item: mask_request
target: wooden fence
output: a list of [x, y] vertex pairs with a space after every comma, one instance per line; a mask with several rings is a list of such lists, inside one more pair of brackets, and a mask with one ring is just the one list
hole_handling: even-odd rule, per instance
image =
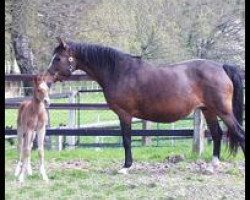
[[[209, 132], [205, 131], [204, 120], [201, 112], [198, 109], [194, 114], [194, 129], [172, 130], [147, 130], [151, 128], [144, 122], [144, 130], [132, 130], [132, 136], [142, 136], [145, 144], [148, 144], [147, 136], [164, 136], [187, 137], [193, 137], [193, 151], [201, 154], [204, 149], [204, 137], [209, 136]], [[112, 130], [106, 127], [76, 127], [72, 120], [68, 122], [68, 127], [52, 128], [47, 128], [46, 135], [50, 136], [52, 135], [61, 137], [64, 136], [70, 136], [67, 143], [72, 143], [71, 145], [75, 144], [75, 136], [121, 136], [121, 130]], [[109, 108], [107, 104], [101, 103], [79, 103], [75, 102], [74, 98], [77, 93], [82, 92], [102, 92], [102, 90], [82, 90], [76, 91], [72, 96], [72, 93], [59, 94], [55, 94], [51, 95], [51, 98], [60, 98], [65, 97], [69, 98], [69, 103], [52, 103], [48, 109], [58, 109], [69, 110], [69, 119], [73, 119], [75, 117], [72, 111], [75, 110], [108, 110]], [[33, 75], [5, 75], [5, 81], [29, 81], [33, 80]], [[17, 109], [19, 103], [27, 97], [6, 99], [5, 104], [5, 109]], [[92, 79], [85, 75], [73, 75], [66, 81], [91, 81]], [[5, 129], [5, 135], [16, 135], [16, 129]]]

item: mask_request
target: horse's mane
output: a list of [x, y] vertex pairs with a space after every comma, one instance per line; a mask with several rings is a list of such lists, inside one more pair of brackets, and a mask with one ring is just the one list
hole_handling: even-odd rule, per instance
[[125, 59], [135, 58], [140, 59], [140, 58], [141, 57], [132, 55], [110, 47], [106, 47], [101, 45], [96, 44], [78, 43], [71, 42], [67, 42], [70, 48], [75, 54], [78, 59], [81, 59], [84, 63], [89, 64], [90, 64], [96, 67], [100, 70], [104, 70], [105, 69], [109, 71], [110, 73], [114, 73], [115, 69], [118, 65], [118, 62]]

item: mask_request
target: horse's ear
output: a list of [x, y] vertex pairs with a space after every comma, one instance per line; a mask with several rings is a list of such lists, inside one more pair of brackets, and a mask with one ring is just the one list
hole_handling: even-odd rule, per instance
[[67, 44], [66, 44], [65, 40], [61, 37], [56, 37], [56, 38], [59, 43], [59, 45], [66, 49]]

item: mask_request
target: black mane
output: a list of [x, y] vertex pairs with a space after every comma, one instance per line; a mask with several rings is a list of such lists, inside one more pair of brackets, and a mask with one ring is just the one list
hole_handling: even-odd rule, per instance
[[78, 59], [80, 59], [83, 63], [88, 64], [94, 66], [98, 68], [98, 70], [103, 70], [105, 69], [112, 73], [115, 71], [115, 68], [121, 60], [125, 59], [134, 58], [139, 58], [139, 56], [134, 56], [115, 49], [110, 47], [106, 47], [99, 45], [95, 44], [77, 43], [71, 42], [66, 43], [69, 45], [70, 50], [72, 50]]

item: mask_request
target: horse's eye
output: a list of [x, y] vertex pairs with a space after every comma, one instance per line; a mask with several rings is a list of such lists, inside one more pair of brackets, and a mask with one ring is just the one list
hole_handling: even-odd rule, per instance
[[55, 57], [54, 60], [54, 61], [59, 62], [60, 60], [60, 58], [59, 57]]

